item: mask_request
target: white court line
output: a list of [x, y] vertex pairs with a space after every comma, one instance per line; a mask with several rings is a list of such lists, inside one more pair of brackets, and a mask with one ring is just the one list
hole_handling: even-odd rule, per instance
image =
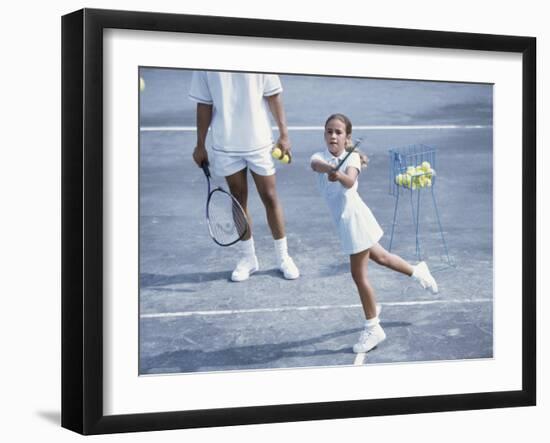
[[[271, 313], [301, 311], [308, 311], [338, 309], [353, 309], [360, 308], [361, 304], [351, 304], [347, 305], [339, 305], [297, 306], [270, 308], [263, 308], [232, 310], [215, 310], [154, 313], [141, 314], [140, 318], [144, 319], [165, 318], [181, 317], [200, 316], [212, 316], [229, 315], [244, 314]], [[453, 299], [451, 300], [425, 300], [413, 301], [391, 302], [380, 303], [381, 306], [415, 306], [441, 304], [459, 304], [482, 303], [489, 303], [493, 301], [492, 299], [479, 299], [463, 300]]]
[[[355, 130], [406, 130], [445, 129], [484, 129], [491, 128], [491, 125], [367, 125], [357, 126], [353, 125]], [[196, 126], [145, 126], [140, 128], [140, 132], [192, 132], [196, 131]], [[324, 126], [289, 126], [287, 130], [296, 131], [308, 131], [312, 130], [319, 131], [324, 130]], [[272, 130], [277, 130], [277, 127], [273, 127]]]

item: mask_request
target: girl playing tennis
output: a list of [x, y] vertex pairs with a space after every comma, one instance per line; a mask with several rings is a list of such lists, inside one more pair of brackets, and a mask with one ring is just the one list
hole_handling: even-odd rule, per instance
[[358, 341], [353, 347], [354, 353], [364, 353], [374, 348], [386, 338], [385, 332], [380, 325], [374, 290], [368, 279], [368, 263], [370, 259], [381, 265], [412, 277], [420, 283], [424, 289], [429, 289], [434, 293], [438, 292], [437, 284], [424, 261], [413, 266], [400, 257], [385, 250], [378, 242], [384, 233], [372, 213], [357, 192], [359, 174], [363, 163], [366, 164], [367, 158], [355, 152], [348, 157], [338, 170], [334, 169], [346, 155], [346, 148], [351, 146], [352, 123], [344, 114], [333, 114], [326, 120], [324, 135], [327, 149], [311, 156], [311, 167], [318, 175], [318, 183], [320, 191], [327, 203], [337, 228], [343, 251], [350, 256], [350, 265], [352, 277], [357, 287], [366, 319], [365, 327]]

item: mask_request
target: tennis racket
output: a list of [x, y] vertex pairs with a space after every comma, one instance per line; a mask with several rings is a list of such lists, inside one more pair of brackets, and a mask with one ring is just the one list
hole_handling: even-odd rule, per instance
[[234, 196], [219, 186], [211, 190], [211, 174], [207, 163], [203, 163], [201, 167], [207, 179], [208, 185], [208, 194], [206, 206], [206, 217], [209, 233], [214, 242], [221, 246], [230, 246], [241, 240], [249, 230], [249, 225], [247, 217], [242, 207]]
[[356, 143], [351, 147], [346, 149], [348, 152], [346, 155], [339, 164], [335, 167], [334, 172], [338, 171], [343, 164], [354, 151], [355, 151], [362, 141], [362, 138], [358, 139], [357, 139]]

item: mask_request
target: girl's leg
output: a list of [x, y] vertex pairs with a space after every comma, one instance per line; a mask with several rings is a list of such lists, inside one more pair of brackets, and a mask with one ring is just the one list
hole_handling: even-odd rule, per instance
[[434, 293], [438, 293], [438, 287], [435, 280], [431, 274], [427, 265], [425, 262], [421, 262], [415, 266], [413, 266], [399, 256], [386, 251], [381, 245], [377, 244], [370, 248], [372, 260], [381, 265], [402, 273], [408, 276], [413, 277], [421, 284], [424, 289], [429, 289]]
[[356, 254], [350, 255], [350, 261], [352, 276], [358, 289], [366, 319], [365, 327], [360, 336], [358, 341], [353, 347], [354, 353], [365, 353], [371, 350], [387, 338], [385, 333], [380, 325], [377, 314], [375, 293], [369, 281], [367, 273], [368, 268], [369, 250]]
[[350, 265], [352, 277], [357, 287], [365, 316], [367, 320], [375, 318], [377, 316], [376, 311], [376, 299], [375, 292], [368, 279], [368, 262], [370, 253], [370, 249], [359, 253], [350, 255]]
[[384, 249], [380, 244], [376, 244], [370, 248], [370, 258], [378, 264], [387, 267], [391, 269], [409, 276], [413, 275], [414, 270], [413, 266], [399, 256], [391, 253]]

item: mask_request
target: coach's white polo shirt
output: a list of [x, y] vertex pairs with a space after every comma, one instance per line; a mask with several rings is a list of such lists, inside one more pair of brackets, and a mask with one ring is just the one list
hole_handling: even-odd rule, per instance
[[264, 98], [282, 92], [281, 82], [277, 75], [221, 72], [197, 71], [193, 73], [189, 98], [195, 102], [213, 105], [213, 115], [211, 124], [212, 140], [212, 148], [217, 151], [222, 151], [227, 153], [242, 154], [249, 153], [273, 146], [273, 138], [267, 103]]

